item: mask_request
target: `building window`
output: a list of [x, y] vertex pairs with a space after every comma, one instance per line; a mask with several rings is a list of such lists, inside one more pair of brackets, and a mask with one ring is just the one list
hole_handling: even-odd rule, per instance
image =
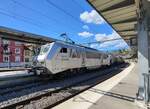
[[22, 43], [18, 41], [15, 41], [15, 45], [21, 45]]
[[30, 51], [29, 50], [25, 50], [25, 56], [30, 56]]
[[20, 56], [15, 56], [15, 62], [20, 62]]
[[25, 62], [29, 62], [29, 58], [25, 58]]
[[3, 38], [3, 44], [8, 44], [9, 46], [10, 42], [9, 40], [4, 40]]
[[15, 51], [16, 54], [20, 54], [20, 48], [16, 48]]
[[3, 58], [3, 62], [9, 62], [9, 56], [5, 56], [4, 54]]
[[2, 51], [5, 53], [9, 53], [10, 52], [10, 48], [4, 48], [6, 49]]

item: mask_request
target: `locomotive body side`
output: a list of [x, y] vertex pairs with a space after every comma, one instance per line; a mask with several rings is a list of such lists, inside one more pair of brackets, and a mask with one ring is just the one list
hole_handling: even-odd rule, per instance
[[[37, 63], [39, 63], [39, 67], [38, 64], [34, 67], [37, 72], [39, 72], [41, 71], [37, 68], [42, 68], [44, 69], [42, 73], [42, 70], [41, 73], [55, 74], [63, 71], [75, 69], [86, 68], [88, 69], [93, 68], [98, 68], [102, 66], [103, 65], [110, 65], [110, 59], [108, 55], [97, 50], [84, 47], [81, 47], [74, 44], [71, 45], [71, 44], [57, 42], [53, 42], [53, 43], [42, 46], [41, 49], [39, 56], [37, 58]], [[47, 48], [43, 53], [43, 50], [42, 52], [43, 48]]]

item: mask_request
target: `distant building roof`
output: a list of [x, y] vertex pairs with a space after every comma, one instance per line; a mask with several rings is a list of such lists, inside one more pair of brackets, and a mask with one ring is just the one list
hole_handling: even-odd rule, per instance
[[42, 44], [48, 43], [49, 41], [49, 43], [52, 42], [56, 41], [56, 39], [51, 38], [47, 36], [44, 36], [30, 33], [17, 30], [5, 27], [0, 26], [0, 38], [5, 39], [15, 40], [18, 41], [31, 43]]

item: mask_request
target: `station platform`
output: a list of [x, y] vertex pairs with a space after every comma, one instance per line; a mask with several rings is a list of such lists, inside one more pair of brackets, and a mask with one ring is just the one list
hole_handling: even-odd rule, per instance
[[88, 90], [83, 92], [76, 96], [68, 100], [53, 108], [54, 109], [139, 109], [139, 108], [134, 101], [135, 101], [136, 95], [138, 88], [138, 81], [137, 64], [135, 63], [131, 63], [129, 67], [128, 67], [124, 70], [118, 74], [111, 78], [93, 87]]
[[5, 78], [16, 77], [20, 77], [29, 75], [33, 75], [33, 73], [28, 73], [28, 71], [26, 70], [21, 70], [19, 71], [6, 71], [2, 72], [1, 70], [0, 75], [0, 80]]

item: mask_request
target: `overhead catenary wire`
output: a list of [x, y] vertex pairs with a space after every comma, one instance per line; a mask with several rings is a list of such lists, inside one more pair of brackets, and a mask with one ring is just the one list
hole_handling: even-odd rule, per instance
[[[42, 25], [38, 25], [41, 23], [36, 23], [32, 22], [35, 20], [31, 19], [28, 19], [28, 17], [26, 17], [19, 15], [15, 16], [17, 15], [11, 15], [16, 13], [11, 12], [11, 13], [6, 10], [2, 8], [0, 8], [0, 14], [6, 16], [10, 17], [16, 20], [19, 20], [31, 25], [35, 25], [34, 26], [44, 30], [48, 28], [42, 29], [44, 28], [40, 26]], [[58, 33], [59, 32], [53, 31], [54, 33]], [[31, 20], [31, 21], [30, 22], [30, 20]]]
[[34, 23], [24, 19], [20, 18], [16, 16], [11, 15], [7, 13], [3, 12], [0, 11], [0, 14], [6, 16], [10, 17], [16, 20], [20, 20], [24, 22], [35, 26], [39, 28], [42, 28], [40, 26]]
[[[77, 32], [73, 30], [76, 29], [71, 27], [72, 25], [68, 27], [68, 25], [67, 27], [64, 23], [60, 22], [63, 20], [58, 20], [48, 16], [48, 15], [37, 10], [33, 8], [23, 4], [24, 3], [19, 2], [15, 0], [11, 0], [12, 2], [21, 6], [32, 11], [42, 15], [50, 20], [51, 20], [57, 23], [58, 25], [58, 22], [62, 24], [64, 26], [70, 29], [71, 28], [72, 28], [71, 31]], [[85, 24], [79, 20], [79, 19], [75, 17], [71, 14], [62, 8], [53, 3], [49, 0], [46, 0], [48, 4], [49, 4], [56, 8], [64, 13], [68, 16], [69, 16], [77, 22], [83, 25]], [[81, 10], [82, 8], [77, 2], [72, 0], [73, 2], [80, 6]]]
[[[34, 21], [39, 22], [35, 24], [41, 26], [45, 27], [47, 24], [49, 27], [54, 26], [56, 25], [51, 25], [48, 23], [44, 24], [44, 23], [40, 21], [36, 21], [35, 19], [24, 16], [23, 16], [19, 14], [20, 15], [16, 15], [22, 17], [25, 19], [31, 20], [32, 23]], [[10, 12], [9, 13], [8, 10], [1, 8], [0, 9], [1, 10], [8, 12], [9, 14], [14, 14], [16, 13], [12, 11]], [[10, 0], [17, 3], [19, 3], [14, 0]], [[55, 33], [58, 32], [53, 29], [53, 30]], [[25, 6], [23, 5], [19, 4], [22, 6]], [[31, 7], [31, 9], [32, 9], [32, 8]], [[33, 10], [34, 10], [34, 9], [33, 8]], [[36, 10], [35, 9], [35, 11], [36, 11]], [[38, 11], [37, 10], [37, 12], [38, 12]], [[57, 22], [57, 21], [56, 20], [56, 22]]]
[[[112, 39], [101, 41], [97, 41], [85, 43], [81, 43], [83, 44], [87, 44], [88, 45], [93, 44], [97, 44], [95, 43], [100, 44], [107, 42], [119, 40], [124, 40], [121, 38], [114, 38], [116, 39]], [[78, 5], [79, 8], [83, 11], [85, 11], [84, 7], [83, 7], [81, 6], [83, 5], [79, 4], [80, 3], [75, 0], [71, 0], [77, 5]], [[78, 1], [79, 1], [80, 0], [78, 0]]]
[[46, 14], [31, 7], [23, 4], [24, 3], [19, 2], [15, 0], [11, 0], [12, 2], [23, 7], [24, 7], [24, 8], [39, 14], [51, 21], [56, 23], [59, 24], [60, 24], [69, 29], [72, 28], [72, 29], [70, 30], [76, 32], [74, 30], [76, 29], [71, 27], [72, 26], [68, 26], [64, 25], [67, 23], [63, 22], [61, 21], [63, 20], [59, 20], [51, 17]]
[[[71, 14], [62, 8], [58, 6], [49, 0], [46, 0], [48, 4], [54, 7], [62, 12], [73, 19], [75, 20], [73, 21], [75, 21], [81, 24], [81, 25], [85, 25], [86, 24], [80, 21], [82, 20], [79, 20], [79, 19], [75, 17]], [[92, 30], [92, 32], [93, 32], [93, 31]]]
[[[41, 29], [45, 28], [45, 29], [49, 29], [45, 27], [45, 24], [41, 22], [37, 21], [36, 22], [38, 23], [32, 22], [36, 20], [34, 19], [20, 15], [15, 15], [17, 13], [11, 12], [13, 11], [9, 12], [8, 10], [1, 8], [0, 9], [0, 14], [11, 17], [12, 18], [16, 20], [19, 20], [24, 22], [35, 26]], [[53, 29], [54, 30], [51, 29], [50, 31], [54, 32], [52, 33], [57, 33], [57, 31]], [[13, 13], [14, 15], [12, 15]], [[50, 25], [49, 24], [49, 26], [50, 26]]]
[[[12, 2], [21, 6], [35, 12], [42, 15], [48, 19], [52, 19], [51, 20], [58, 23], [58, 21], [59, 21], [61, 20], [53, 19], [53, 18], [48, 16], [48, 15], [33, 8], [23, 4], [24, 3], [19, 2], [15, 0], [11, 0]], [[64, 13], [68, 16], [69, 16], [77, 22], [81, 24], [85, 24], [79, 20], [81, 19], [79, 19], [68, 12], [64, 9], [60, 7], [54, 3], [49, 0], [46, 0], [49, 4], [56, 8]], [[30, 24], [35, 25], [39, 27], [41, 30], [41, 24], [43, 25], [45, 25], [41, 23], [41, 22], [37, 24], [33, 22], [34, 20], [35, 22], [35, 20], [27, 18], [27, 17], [22, 16], [18, 15], [18, 16], [9, 15], [10, 16], [13, 18], [21, 19], [25, 22], [28, 22]], [[78, 1], [73, 0], [72, 1], [76, 2], [77, 5], [80, 6], [77, 2]], [[81, 7], [80, 7], [81, 9], [83, 8]], [[8, 14], [7, 12], [7, 17], [8, 15]], [[31, 21], [27, 21], [30, 20], [31, 20]], [[6, 13], [5, 14], [6, 16]], [[21, 17], [23, 18], [20, 18]]]
[[47, 1], [47, 3], [56, 8], [62, 12], [69, 16], [76, 21], [81, 24], [84, 24], [82, 23], [81, 23], [79, 19], [75, 17], [71, 14], [62, 8], [58, 6], [49, 0], [45, 0]]
[[83, 11], [87, 10], [79, 4], [76, 0], [70, 0], [73, 2]]
[[[22, 3], [15, 0], [11, 0], [12, 2], [23, 7], [24, 7], [24, 8], [39, 14], [43, 16], [44, 17], [45, 17], [49, 20], [53, 22], [53, 21], [57, 23], [57, 24], [61, 24], [62, 25], [70, 30], [69, 32], [67, 31], [62, 31], [68, 33], [73, 32], [77, 32], [75, 26], [74, 25], [68, 26], [67, 26], [65, 22], [62, 22], [62, 20], [58, 20], [51, 17], [46, 14], [35, 9], [29, 6], [25, 5]], [[72, 26], [73, 26], [73, 27], [72, 28]]]
[[[9, 11], [2, 8], [0, 8], [0, 14], [6, 16], [10, 17], [16, 20], [19, 20], [24, 22], [35, 26], [41, 29], [43, 29], [43, 27], [41, 27], [42, 25], [41, 26], [39, 22], [37, 23], [32, 22], [34, 21], [34, 20], [24, 16], [19, 15], [15, 15], [16, 14], [12, 12], [9, 12]], [[58, 32], [50, 30], [51, 31], [55, 33], [58, 33]], [[46, 27], [44, 30], [47, 29]], [[56, 35], [60, 36], [58, 34]], [[13, 15], [11, 14], [15, 14]], [[2, 11], [3, 11], [3, 12], [2, 13]]]
[[46, 0], [48, 4], [54, 7], [62, 12], [73, 19], [75, 20], [73, 21], [75, 21], [81, 24], [81, 25], [85, 25], [82, 21], [81, 23], [81, 19], [80, 21], [79, 19], [75, 17], [71, 14], [62, 8], [58, 6], [49, 0]]
[[104, 40], [100, 41], [96, 41], [87, 43], [81, 43], [84, 44], [97, 44], [95, 43], [100, 44], [107, 42], [119, 40], [124, 40], [121, 38], [115, 38], [113, 39]]
[[21, 3], [15, 0], [11, 0], [12, 2], [21, 6], [25, 8], [35, 12], [42, 15], [47, 18], [52, 20], [57, 23], [58, 23], [58, 20], [54, 19], [51, 17], [47, 16], [47, 14], [45, 14], [35, 9]]

